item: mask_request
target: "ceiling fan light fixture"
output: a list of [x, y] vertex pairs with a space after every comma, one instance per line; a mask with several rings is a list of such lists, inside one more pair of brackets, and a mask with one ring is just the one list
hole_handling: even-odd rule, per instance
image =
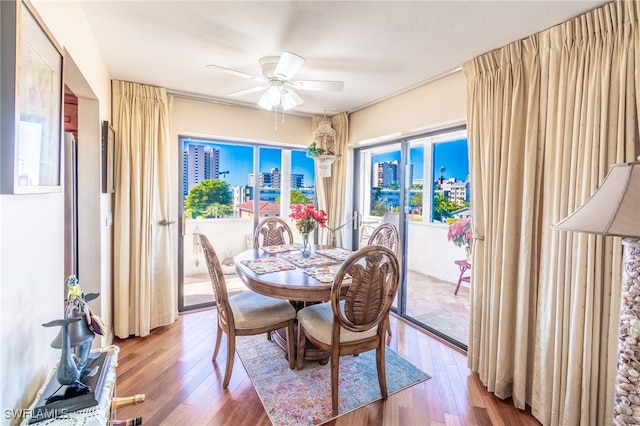
[[267, 92], [264, 92], [260, 98], [258, 102], [258, 105], [264, 109], [268, 111], [270, 111], [271, 110], [273, 106], [272, 105], [269, 101]]
[[282, 105], [284, 112], [294, 107], [303, 103], [303, 99], [291, 90], [285, 88], [282, 98]]
[[[277, 121], [278, 109], [282, 112], [290, 110], [303, 103], [303, 99], [293, 90], [316, 91], [342, 91], [345, 83], [341, 81], [307, 80], [293, 80], [294, 76], [305, 62], [305, 58], [291, 52], [285, 51], [279, 56], [264, 56], [258, 60], [263, 74], [259, 76], [250, 74], [240, 71], [211, 64], [207, 65], [207, 69], [224, 72], [263, 83], [261, 86], [231, 92], [226, 96], [237, 97], [251, 94], [265, 90], [258, 101], [258, 106], [268, 111], [275, 110]], [[281, 119], [284, 123], [284, 114]]]
[[282, 90], [281, 85], [273, 84], [271, 84], [267, 90], [266, 93], [267, 100], [271, 106], [276, 106], [281, 103], [282, 95]]

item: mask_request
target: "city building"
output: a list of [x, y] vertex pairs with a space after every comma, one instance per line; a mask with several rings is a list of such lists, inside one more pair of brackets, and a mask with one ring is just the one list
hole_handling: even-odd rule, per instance
[[187, 144], [183, 152], [183, 195], [186, 197], [193, 186], [207, 179], [218, 179], [220, 169], [219, 159], [219, 149], [204, 145], [194, 144]]
[[[281, 187], [282, 178], [282, 174], [280, 169], [276, 168], [272, 168], [270, 172], [259, 172], [258, 186], [262, 187], [279, 188]], [[291, 188], [295, 189], [304, 187], [304, 174], [295, 174], [291, 173]], [[248, 175], [248, 184], [253, 187], [254, 184], [254, 174], [252, 173]]]
[[393, 184], [398, 185], [398, 161], [387, 161], [385, 162], [378, 162], [373, 164], [372, 177], [372, 187], [379, 188], [387, 188]]
[[[399, 185], [400, 181], [399, 172], [398, 170], [399, 166], [399, 161], [386, 161], [382, 162], [377, 162], [372, 165], [372, 187], [381, 188], [387, 188], [393, 185]], [[413, 182], [413, 163], [409, 167], [409, 171], [408, 182]]]

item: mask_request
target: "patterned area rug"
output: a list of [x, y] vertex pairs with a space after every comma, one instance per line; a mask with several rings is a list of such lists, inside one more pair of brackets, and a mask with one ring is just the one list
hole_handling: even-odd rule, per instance
[[[333, 419], [331, 407], [330, 380], [330, 363], [323, 366], [316, 362], [307, 362], [302, 370], [290, 370], [283, 351], [273, 342], [266, 339], [265, 334], [254, 336], [237, 336], [237, 352], [274, 426], [293, 426], [318, 425]], [[339, 416], [368, 404], [381, 399], [377, 378], [375, 358], [375, 351], [371, 350], [358, 356], [345, 356], [340, 359]], [[386, 354], [386, 369], [387, 387], [389, 395], [421, 382], [431, 377], [387, 347]]]

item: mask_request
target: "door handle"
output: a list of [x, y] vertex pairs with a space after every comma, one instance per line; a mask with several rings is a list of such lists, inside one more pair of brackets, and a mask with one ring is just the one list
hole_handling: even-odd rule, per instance
[[176, 223], [176, 221], [169, 221], [165, 219], [162, 219], [159, 223], [159, 225], [164, 226], [168, 226], [172, 224]]

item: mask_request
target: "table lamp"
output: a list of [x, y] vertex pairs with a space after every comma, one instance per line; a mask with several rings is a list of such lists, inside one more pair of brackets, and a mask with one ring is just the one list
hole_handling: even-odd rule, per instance
[[570, 215], [553, 226], [553, 229], [623, 237], [622, 243], [624, 247], [622, 289], [616, 385], [613, 419], [615, 425], [634, 424], [640, 422], [640, 353], [640, 303], [635, 300], [640, 300], [640, 156], [637, 162], [614, 164], [600, 186], [587, 202]]

